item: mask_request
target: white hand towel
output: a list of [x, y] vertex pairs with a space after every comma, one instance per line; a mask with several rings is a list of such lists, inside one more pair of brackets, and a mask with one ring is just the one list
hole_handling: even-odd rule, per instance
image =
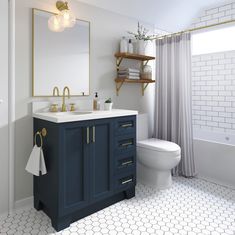
[[48, 174], [47, 173], [47, 169], [46, 168], [44, 156], [42, 148], [40, 148], [40, 153], [41, 151], [40, 158], [40, 170], [42, 175]]
[[47, 172], [45, 164], [45, 162], [43, 153], [42, 148], [35, 145], [33, 148], [32, 152], [30, 156], [27, 164], [25, 169], [30, 173], [36, 176], [39, 176], [40, 174], [40, 170], [42, 175], [46, 174]]

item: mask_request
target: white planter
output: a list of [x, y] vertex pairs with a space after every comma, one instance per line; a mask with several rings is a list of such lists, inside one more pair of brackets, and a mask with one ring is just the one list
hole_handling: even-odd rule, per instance
[[111, 111], [112, 109], [113, 103], [104, 103], [104, 110]]
[[148, 41], [140, 40], [138, 40], [137, 43], [137, 53], [141, 55], [146, 55], [147, 51], [146, 51], [148, 43]]
[[150, 41], [138, 40], [136, 43], [137, 49], [136, 47], [137, 51], [136, 49], [137, 54], [144, 55], [152, 56], [153, 54], [153, 45], [152, 41]]

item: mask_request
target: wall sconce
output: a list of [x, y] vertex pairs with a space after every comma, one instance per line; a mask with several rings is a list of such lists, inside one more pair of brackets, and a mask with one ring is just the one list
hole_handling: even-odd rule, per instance
[[65, 28], [70, 28], [74, 26], [76, 22], [76, 19], [74, 15], [71, 11], [68, 6], [68, 2], [58, 1], [57, 0], [56, 5], [57, 9], [60, 11], [59, 14], [51, 16], [48, 21], [48, 26], [51, 31], [56, 32], [60, 32], [64, 31]]

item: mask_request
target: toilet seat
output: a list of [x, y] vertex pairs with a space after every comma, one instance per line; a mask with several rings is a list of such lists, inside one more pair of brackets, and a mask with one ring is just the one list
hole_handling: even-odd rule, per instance
[[137, 142], [137, 146], [143, 148], [144, 148], [155, 151], [163, 153], [167, 153], [173, 155], [171, 156], [176, 156], [180, 155], [181, 151], [181, 147], [176, 144], [175, 143], [163, 140], [161, 140], [154, 138], [150, 138], [152, 139], [148, 139], [140, 141]]

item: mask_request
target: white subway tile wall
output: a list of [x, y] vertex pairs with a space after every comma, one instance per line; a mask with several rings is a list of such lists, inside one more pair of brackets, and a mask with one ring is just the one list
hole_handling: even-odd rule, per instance
[[193, 103], [193, 123], [195, 128], [201, 128], [209, 130], [233, 133], [235, 133], [235, 60], [235, 51], [229, 51], [227, 52], [223, 52], [211, 54], [193, 56], [192, 61], [192, 71], [193, 79], [192, 77]]
[[232, 2], [221, 6], [206, 10], [202, 13], [200, 17], [195, 19], [193, 22], [192, 27], [199, 27], [213, 24], [230, 20], [235, 19], [235, 1], [232, 1]]
[[[235, 134], [235, 51], [223, 52], [210, 54], [193, 56], [192, 61], [192, 73], [193, 77], [192, 81], [193, 97], [193, 124], [194, 128], [208, 130], [231, 133], [231, 134]], [[204, 11], [199, 18], [195, 19], [191, 28], [209, 25], [230, 20], [235, 19], [235, 1], [231, 2], [231, 3], [210, 9]]]

